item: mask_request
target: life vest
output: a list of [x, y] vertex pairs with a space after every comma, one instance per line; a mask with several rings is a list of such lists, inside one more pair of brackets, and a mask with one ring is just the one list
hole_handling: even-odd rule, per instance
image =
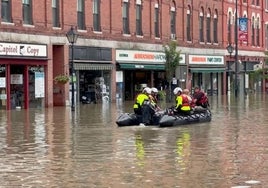
[[149, 100], [149, 97], [145, 94], [142, 93], [138, 95], [134, 104], [133, 108], [135, 109], [140, 108], [143, 104], [144, 102]]
[[185, 111], [190, 111], [191, 109], [191, 108], [188, 97], [185, 95], [183, 94], [179, 96], [176, 98], [176, 107], [178, 110]]

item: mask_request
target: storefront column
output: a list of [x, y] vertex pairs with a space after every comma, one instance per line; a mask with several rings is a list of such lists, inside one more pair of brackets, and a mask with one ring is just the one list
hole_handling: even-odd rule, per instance
[[7, 110], [11, 110], [11, 97], [10, 90], [11, 92], [10, 85], [10, 65], [6, 65], [6, 85], [7, 83], [6, 87], [7, 101]]
[[29, 108], [29, 83], [28, 85], [29, 81], [29, 75], [28, 71], [29, 67], [27, 64], [24, 69], [24, 77], [23, 81], [24, 91], [24, 108], [27, 109]]

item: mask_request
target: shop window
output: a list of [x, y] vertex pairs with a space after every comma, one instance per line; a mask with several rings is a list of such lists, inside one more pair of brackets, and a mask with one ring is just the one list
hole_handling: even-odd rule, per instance
[[32, 25], [33, 24], [32, 17], [32, 0], [22, 0], [23, 8], [22, 6], [23, 11], [22, 9], [23, 17], [23, 22], [24, 24], [28, 24]]
[[5, 71], [6, 69], [4, 65], [3, 65], [1, 66], [0, 67], [0, 109], [6, 109], [7, 104], [7, 100], [6, 85], [6, 71]]
[[1, 17], [2, 21], [7, 22], [11, 22], [11, 1], [9, 0], [2, 0], [1, 3]]
[[78, 3], [77, 6], [77, 23], [78, 29], [83, 30], [85, 29], [85, 7], [84, 0], [78, 0], [77, 3]]
[[52, 0], [52, 19], [53, 27], [60, 27], [60, 23], [59, 20], [60, 22], [59, 14], [59, 10], [60, 12], [59, 7], [59, 0]]

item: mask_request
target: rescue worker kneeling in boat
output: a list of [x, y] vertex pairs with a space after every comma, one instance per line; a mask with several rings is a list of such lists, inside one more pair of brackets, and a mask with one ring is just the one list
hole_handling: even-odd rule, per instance
[[152, 117], [154, 115], [155, 111], [153, 106], [151, 103], [149, 96], [151, 93], [151, 89], [147, 87], [145, 87], [142, 92], [137, 97], [135, 103], [133, 107], [134, 109], [134, 113], [142, 116], [141, 124], [148, 125], [151, 123]]
[[175, 111], [174, 109], [175, 114], [187, 115], [191, 114], [191, 101], [190, 101], [188, 96], [187, 95], [183, 93], [182, 89], [180, 87], [176, 87], [173, 91], [173, 92], [176, 97], [176, 102]]

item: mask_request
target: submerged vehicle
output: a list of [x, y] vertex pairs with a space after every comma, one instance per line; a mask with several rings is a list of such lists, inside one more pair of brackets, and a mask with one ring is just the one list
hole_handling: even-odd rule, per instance
[[162, 127], [168, 127], [182, 125], [191, 124], [196, 123], [209, 122], [211, 121], [212, 117], [211, 111], [208, 109], [199, 109], [188, 115], [172, 115], [166, 114], [162, 116], [159, 122], [159, 126]]
[[[150, 125], [146, 125], [148, 126], [152, 126], [169, 127], [173, 126], [189, 124], [196, 123], [207, 122], [211, 121], [212, 115], [211, 116], [211, 111], [208, 109], [200, 109], [195, 111], [191, 114], [187, 115], [178, 115], [171, 113], [172, 109], [167, 109], [167, 110], [156, 112], [154, 116], [152, 118]], [[133, 113], [123, 113], [117, 118], [116, 122], [118, 126], [130, 126], [139, 125], [142, 121], [142, 117], [141, 115], [137, 115]]]

